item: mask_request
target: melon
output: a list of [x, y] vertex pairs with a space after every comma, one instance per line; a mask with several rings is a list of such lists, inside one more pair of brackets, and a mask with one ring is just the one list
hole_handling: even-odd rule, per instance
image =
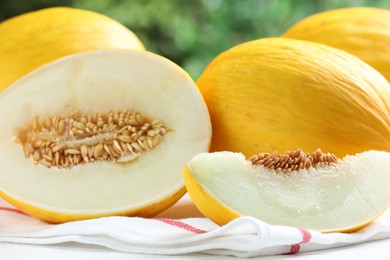
[[0, 33], [1, 37], [0, 46], [0, 90], [2, 90], [26, 74], [48, 63], [65, 56], [89, 51], [105, 49], [133, 49], [143, 51], [145, 49], [142, 43], [133, 32], [118, 22], [104, 15], [95, 12], [73, 8], [65, 7], [52, 7], [26, 13], [9, 19], [0, 24]]
[[351, 7], [349, 8], [343, 8], [325, 11], [309, 16], [293, 25], [284, 32], [283, 37], [310, 41], [320, 43], [340, 49], [350, 53], [358, 57], [377, 70], [390, 81], [390, 10], [370, 7]]
[[263, 153], [255, 155], [248, 159], [241, 153], [226, 152], [202, 153], [195, 156], [186, 166], [184, 176], [188, 192], [196, 206], [201, 212], [219, 225], [223, 225], [240, 216], [250, 216], [274, 225], [281, 225], [305, 228], [322, 232], [350, 232], [363, 227], [370, 223], [388, 208], [390, 204], [390, 176], [388, 172], [390, 165], [390, 153], [371, 150], [339, 159], [334, 155], [317, 150], [310, 154], [297, 149], [284, 154], [272, 153]]
[[260, 151], [271, 153], [275, 151], [282, 153], [293, 150], [315, 151], [319, 146], [325, 151], [330, 151], [338, 157], [373, 150], [390, 151], [390, 84], [380, 73], [358, 58], [344, 51], [317, 43], [293, 39], [277, 37], [273, 38], [265, 38], [243, 43], [221, 53], [208, 65], [196, 82], [204, 98], [209, 110], [213, 127], [213, 136], [210, 151], [227, 151], [240, 152], [248, 157]]
[[0, 96], [0, 141], [2, 145], [0, 156], [2, 163], [0, 178], [0, 195], [28, 214], [53, 223], [115, 215], [122, 215], [150, 217], [173, 205], [185, 192], [182, 170], [186, 162], [198, 153], [208, 151], [211, 135], [211, 125], [207, 108], [195, 84], [186, 72], [172, 62], [155, 54], [133, 50], [98, 50], [65, 57], [42, 67], [25, 76], [4, 90]]

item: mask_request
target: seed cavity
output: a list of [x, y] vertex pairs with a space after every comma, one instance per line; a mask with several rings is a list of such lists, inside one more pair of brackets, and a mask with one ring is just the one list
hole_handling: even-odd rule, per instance
[[17, 142], [22, 145], [23, 151], [26, 158], [31, 158], [35, 163], [43, 165], [49, 168], [53, 167], [62, 168], [70, 168], [79, 164], [83, 164], [98, 161], [110, 161], [118, 163], [128, 163], [138, 158], [141, 154], [154, 148], [160, 143], [164, 135], [171, 130], [156, 119], [151, 119], [137, 112], [131, 110], [113, 111], [106, 113], [99, 113], [84, 115], [77, 109], [73, 109], [66, 117], [56, 116], [44, 116], [41, 120], [37, 115], [25, 129], [18, 131]]
[[324, 154], [321, 149], [317, 149], [314, 153], [311, 154], [303, 152], [299, 149], [295, 151], [289, 151], [282, 155], [277, 153], [260, 153], [251, 157], [248, 159], [254, 166], [261, 165], [269, 169], [288, 174], [293, 171], [296, 171], [302, 169], [308, 169], [311, 167], [324, 166], [328, 166], [337, 163], [338, 158], [334, 155], [329, 153]]

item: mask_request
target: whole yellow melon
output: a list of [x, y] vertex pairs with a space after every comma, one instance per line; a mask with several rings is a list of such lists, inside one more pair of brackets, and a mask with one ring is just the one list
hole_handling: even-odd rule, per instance
[[341, 49], [355, 55], [379, 71], [390, 81], [390, 10], [367, 7], [355, 7], [333, 10], [319, 13], [302, 20], [287, 30], [283, 35], [285, 37], [316, 42], [324, 44]]
[[325, 152], [330, 152], [340, 157], [373, 149], [385, 151], [390, 151], [390, 87], [388, 81], [374, 69], [356, 57], [344, 51], [321, 44], [280, 37], [278, 38], [265, 38], [241, 44], [222, 53], [210, 63], [197, 81], [198, 86], [205, 99], [210, 112], [213, 128], [213, 136], [211, 146], [211, 151], [228, 151], [241, 152], [248, 157], [259, 152], [284, 152], [298, 149], [313, 151], [320, 148]]
[[54, 7], [24, 14], [10, 19], [0, 23], [0, 91], [31, 71], [45, 64], [67, 55], [101, 49], [131, 49], [144, 50], [144, 46], [133, 32], [114, 20], [105, 16], [94, 12], [72, 8], [60, 7]]

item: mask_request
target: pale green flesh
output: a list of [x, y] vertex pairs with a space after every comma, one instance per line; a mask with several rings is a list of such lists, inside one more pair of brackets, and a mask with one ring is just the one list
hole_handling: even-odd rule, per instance
[[262, 166], [252, 166], [250, 162], [246, 161], [242, 154], [225, 152], [198, 155], [190, 161], [189, 166], [195, 180], [208, 192], [219, 201], [241, 215], [252, 216], [272, 224], [295, 226], [309, 228], [317, 230], [335, 230], [350, 227], [371, 219], [378, 215], [388, 207], [390, 202], [390, 172], [390, 153], [371, 151], [353, 156], [347, 156], [334, 166], [324, 167], [314, 169], [294, 171], [288, 175], [266, 169]]

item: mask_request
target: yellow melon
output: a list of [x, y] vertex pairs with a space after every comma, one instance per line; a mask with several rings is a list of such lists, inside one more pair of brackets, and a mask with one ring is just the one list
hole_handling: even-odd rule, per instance
[[10, 19], [0, 23], [0, 33], [1, 37], [0, 46], [0, 90], [2, 90], [15, 81], [33, 70], [45, 64], [67, 55], [101, 49], [131, 49], [144, 50], [144, 46], [133, 32], [114, 20], [105, 16], [94, 12], [72, 8], [60, 7], [55, 7], [24, 14]]
[[287, 30], [283, 35], [285, 37], [316, 42], [324, 44], [341, 49], [355, 55], [379, 71], [390, 81], [390, 10], [368, 7], [354, 7], [350, 8], [336, 9], [315, 14], [300, 21]]
[[291, 150], [301, 149], [307, 151], [312, 151], [320, 147], [326, 152], [331, 152], [339, 157], [372, 149], [390, 151], [390, 86], [386, 79], [370, 66], [354, 56], [343, 51], [322, 44], [286, 38], [264, 38], [236, 46], [220, 54], [210, 63], [197, 81], [198, 86], [205, 99], [210, 112], [213, 128], [211, 151], [228, 151], [241, 152], [246, 156], [250, 156], [260, 151], [272, 153], [276, 151], [282, 153]]

